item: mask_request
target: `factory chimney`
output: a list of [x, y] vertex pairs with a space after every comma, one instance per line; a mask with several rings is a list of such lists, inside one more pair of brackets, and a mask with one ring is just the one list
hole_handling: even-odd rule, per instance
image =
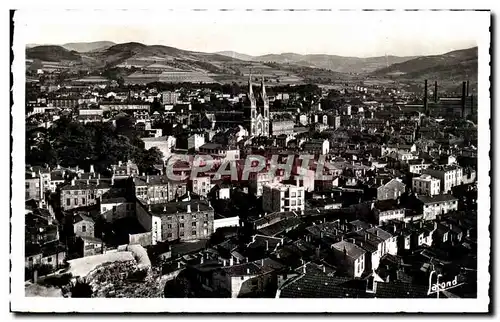
[[466, 94], [466, 85], [467, 87], [465, 80], [462, 84], [462, 97], [461, 102], [462, 106], [462, 117], [465, 118], [465, 112]]
[[428, 82], [429, 81], [425, 80], [424, 87], [424, 111], [427, 115], [428, 110], [427, 103], [428, 88], [427, 86]]
[[435, 81], [434, 88], [434, 102], [437, 103], [438, 99], [438, 93], [437, 95], [438, 89], [438, 83], [439, 82]]
[[468, 98], [469, 94], [469, 80], [467, 80], [466, 85], [466, 95]]

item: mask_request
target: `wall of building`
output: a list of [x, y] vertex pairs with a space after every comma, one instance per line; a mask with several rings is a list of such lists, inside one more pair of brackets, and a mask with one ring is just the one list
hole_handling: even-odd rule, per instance
[[74, 224], [74, 232], [76, 236], [81, 236], [94, 237], [94, 223], [89, 221], [83, 220]]
[[218, 229], [218, 228], [227, 227], [238, 227], [240, 222], [240, 220], [239, 216], [236, 216], [232, 217], [217, 219], [214, 220], [214, 231]]
[[148, 212], [146, 209], [147, 205], [145, 206], [144, 206], [138, 202], [136, 202], [136, 217], [143, 228], [147, 231], [151, 231], [152, 227], [152, 217]]
[[131, 202], [126, 202], [110, 203], [103, 201], [100, 206], [100, 212], [101, 214], [107, 222], [112, 222], [119, 219], [130, 217], [132, 218], [135, 217], [135, 203]]

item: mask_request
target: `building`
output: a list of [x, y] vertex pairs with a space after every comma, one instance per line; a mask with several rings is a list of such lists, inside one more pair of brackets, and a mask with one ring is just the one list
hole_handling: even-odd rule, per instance
[[207, 201], [193, 200], [190, 199], [186, 201], [151, 204], [144, 203], [138, 199], [136, 206], [136, 212], [137, 218], [144, 229], [152, 234], [152, 245], [162, 241], [170, 241], [179, 240], [184, 241], [204, 239], [208, 239], [214, 231], [214, 210]]
[[295, 185], [289, 184], [276, 183], [272, 184], [263, 185], [262, 203], [264, 211], [273, 212], [295, 211], [300, 212], [304, 211], [305, 205], [305, 188], [299, 184]]
[[89, 236], [79, 236], [79, 238], [77, 244], [79, 243], [80, 254], [84, 257], [102, 254], [104, 250], [104, 245], [101, 239]]
[[401, 206], [397, 201], [391, 200], [386, 200], [382, 201], [379, 201], [373, 204], [373, 209], [376, 221], [381, 225], [386, 222], [393, 220], [404, 220], [405, 216], [405, 208]]
[[341, 241], [333, 244], [331, 246], [336, 263], [346, 272], [348, 276], [353, 277], [361, 277], [365, 270], [365, 257], [366, 251], [361, 247], [346, 240]]
[[108, 182], [98, 179], [92, 181], [88, 180], [76, 182], [73, 178], [71, 182], [72, 183], [61, 186], [60, 203], [62, 210], [66, 210], [81, 207], [95, 205], [99, 197], [106, 192], [110, 190], [111, 186]]
[[294, 132], [295, 123], [296, 122], [287, 120], [275, 121], [273, 120], [271, 123], [271, 134], [274, 136], [278, 136], [284, 134], [286, 135], [295, 133]]
[[194, 133], [189, 136], [187, 141], [188, 145], [188, 150], [192, 150], [199, 151], [199, 148], [205, 144], [205, 136], [202, 134]]
[[435, 178], [428, 174], [424, 174], [419, 177], [412, 178], [412, 188], [415, 193], [430, 196], [439, 195], [441, 190], [440, 185], [441, 181], [439, 179]]
[[180, 93], [176, 92], [168, 91], [164, 91], [166, 92], [162, 92], [162, 103], [165, 104], [177, 104], [179, 100], [180, 96]]
[[463, 171], [461, 167], [457, 165], [446, 165], [442, 166], [429, 167], [422, 172], [431, 176], [437, 178], [441, 181], [441, 191], [444, 193], [449, 193], [452, 187], [457, 186], [462, 184], [463, 176]]
[[458, 199], [451, 195], [445, 194], [433, 196], [428, 196], [422, 195], [417, 197], [420, 203], [420, 209], [422, 212], [424, 220], [434, 220], [437, 216], [445, 214], [451, 211], [456, 211], [458, 208]]
[[250, 114], [249, 125], [248, 127], [250, 136], [269, 136], [270, 132], [269, 107], [269, 99], [267, 96], [264, 83], [264, 79], [262, 79], [261, 86], [261, 95], [260, 99], [262, 102], [262, 107], [257, 107], [257, 100], [253, 92], [252, 84], [250, 75], [248, 84], [249, 88], [248, 99], [250, 103]]
[[73, 228], [75, 236], [84, 237], [94, 237], [94, 220], [90, 217], [86, 215], [81, 213], [78, 213], [74, 215], [73, 220]]
[[409, 172], [415, 174], [420, 174], [431, 165], [431, 163], [426, 161], [423, 159], [413, 159], [411, 160], [407, 160], [406, 162], [408, 169]]
[[133, 177], [139, 175], [139, 170], [136, 164], [129, 160], [125, 163], [119, 161], [118, 165], [113, 165], [112, 168], [114, 178], [119, 179], [127, 179], [125, 178]]
[[317, 140], [312, 140], [305, 142], [304, 143], [302, 147], [304, 151], [313, 154], [318, 154], [325, 155], [329, 153], [330, 146], [330, 142], [328, 140], [324, 139], [324, 140], [319, 139]]
[[135, 194], [137, 198], [152, 204], [159, 203], [164, 203], [175, 200], [177, 198], [186, 194], [187, 190], [187, 182], [170, 180], [166, 175], [157, 175], [151, 176], [147, 175], [145, 176], [136, 177], [133, 179]]
[[[191, 181], [191, 188], [193, 193], [203, 197], [207, 197], [208, 193], [210, 192], [212, 187], [211, 182], [211, 177], [207, 175], [199, 175]], [[222, 199], [224, 198], [220, 198], [218, 199]]]
[[124, 197], [119, 196], [117, 197], [107, 196], [106, 194], [101, 198], [100, 207], [100, 213], [107, 222], [113, 222], [116, 220], [124, 218], [135, 218], [135, 202], [129, 201]]
[[395, 178], [377, 188], [377, 200], [381, 200], [396, 199], [402, 195], [405, 191], [406, 190], [406, 186], [399, 178]]

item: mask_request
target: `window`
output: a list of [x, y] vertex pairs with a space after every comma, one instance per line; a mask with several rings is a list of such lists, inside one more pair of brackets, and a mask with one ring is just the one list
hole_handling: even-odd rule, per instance
[[170, 229], [172, 228], [172, 225], [171, 224], [167, 224], [167, 228]]
[[66, 200], [66, 205], [69, 206], [71, 205], [71, 200], [72, 199], [68, 198]]
[[296, 200], [291, 200], [291, 206], [295, 206], [296, 204]]
[[167, 238], [171, 238], [172, 237], [172, 233], [168, 233], [167, 236]]
[[180, 216], [180, 220], [184, 220], [184, 216]]
[[26, 183], [25, 186], [26, 189], [29, 189], [30, 188], [30, 184], [28, 183]]
[[196, 230], [192, 230], [191, 235], [195, 236], [196, 234]]
[[51, 263], [52, 261], [52, 257], [49, 257], [47, 260], [47, 262]]
[[85, 204], [85, 198], [80, 199], [82, 200], [82, 204]]
[[196, 222], [192, 222], [192, 227], [196, 227], [197, 222], [196, 224]]
[[184, 232], [182, 230], [179, 235], [181, 236], [179, 237], [183, 237], [184, 236]]
[[291, 197], [294, 198], [296, 197], [296, 193], [295, 192], [291, 192]]
[[112, 210], [114, 211], [112, 212], [116, 212], [116, 206], [113, 206]]
[[77, 205], [78, 203], [78, 199], [76, 198], [74, 198], [74, 204]]
[[82, 225], [82, 232], [86, 232], [86, 226], [84, 225]]
[[180, 228], [184, 228], [184, 223], [180, 223]]

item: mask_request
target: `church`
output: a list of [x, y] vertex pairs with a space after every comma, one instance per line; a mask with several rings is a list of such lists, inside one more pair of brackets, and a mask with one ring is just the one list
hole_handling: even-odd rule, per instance
[[269, 100], [267, 96], [264, 83], [264, 79], [262, 79], [261, 86], [261, 93], [260, 97], [256, 98], [253, 89], [251, 75], [248, 82], [249, 90], [247, 98], [250, 105], [245, 106], [245, 126], [249, 132], [249, 136], [269, 136], [270, 127], [269, 114]]

